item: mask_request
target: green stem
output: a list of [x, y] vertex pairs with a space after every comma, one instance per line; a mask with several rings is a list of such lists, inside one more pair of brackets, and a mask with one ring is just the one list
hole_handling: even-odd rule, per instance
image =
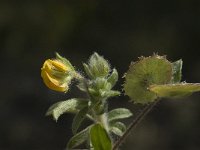
[[[107, 113], [107, 108], [106, 107], [103, 108], [106, 108], [106, 109], [102, 109], [102, 107], [99, 108], [93, 109], [92, 108], [92, 112], [91, 112], [93, 116], [94, 120], [94, 124], [95, 124], [97, 123], [102, 125], [103, 127], [107, 132], [109, 135], [109, 126], [108, 122]], [[89, 145], [91, 146], [90, 148], [91, 150], [93, 149], [92, 146], [93, 145]], [[99, 109], [100, 111], [102, 113], [99, 113]], [[104, 106], [106, 105], [104, 102]], [[112, 139], [110, 136], [111, 140], [112, 140]], [[91, 141], [88, 142], [91, 143]], [[97, 107], [99, 106], [98, 104]]]
[[[98, 103], [94, 104], [93, 109], [91, 109], [91, 113], [94, 119], [94, 123], [98, 123], [102, 125], [109, 135], [109, 127], [107, 115], [107, 104], [106, 100], [105, 100], [100, 97], [98, 98], [100, 99], [96, 101], [101, 102], [103, 103]], [[83, 82], [84, 86], [85, 86], [87, 95], [90, 100], [92, 101], [93, 98], [89, 91], [88, 86], [88, 80], [79, 74], [77, 74], [76, 78], [81, 82]], [[89, 139], [88, 143], [89, 141], [90, 148], [92, 148], [91, 142]]]
[[104, 127], [107, 132], [108, 132], [109, 128], [108, 130], [108, 122], [107, 117], [107, 113], [103, 113], [103, 114], [97, 116], [96, 119], [97, 117], [97, 122], [98, 122]]
[[158, 100], [154, 102], [153, 103], [146, 106], [145, 107], [136, 117], [133, 121], [129, 126], [123, 135], [114, 145], [113, 150], [117, 150], [118, 148], [124, 141], [128, 136], [132, 129], [133, 130], [141, 121], [152, 109], [158, 102], [160, 100]]

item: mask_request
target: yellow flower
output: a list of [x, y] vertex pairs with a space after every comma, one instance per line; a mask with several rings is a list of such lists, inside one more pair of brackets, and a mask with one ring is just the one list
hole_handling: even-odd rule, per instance
[[54, 60], [49, 59], [45, 61], [42, 68], [41, 69], [41, 77], [42, 77], [44, 82], [47, 87], [53, 90], [61, 92], [67, 92], [69, 88], [70, 81], [71, 81], [73, 77], [71, 76], [70, 75], [70, 71], [72, 71], [71, 67], [69, 66], [61, 60], [59, 59], [52, 59]]

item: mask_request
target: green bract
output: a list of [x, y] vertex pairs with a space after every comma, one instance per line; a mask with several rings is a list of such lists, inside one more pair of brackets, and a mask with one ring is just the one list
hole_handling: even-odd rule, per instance
[[157, 95], [153, 92], [148, 90], [148, 87], [153, 84], [166, 84], [170, 82], [172, 77], [172, 66], [170, 62], [164, 57], [156, 55], [152, 55], [154, 56], [146, 57], [141, 57], [139, 61], [135, 63], [131, 63], [131, 64], [127, 73], [125, 77], [125, 82], [124, 86], [125, 94], [129, 96], [134, 103], [139, 103], [143, 104], [155, 101], [157, 97]]
[[183, 62], [181, 59], [172, 63], [172, 69], [173, 73], [172, 71], [172, 76], [171, 83], [179, 83], [181, 81], [182, 75], [182, 66]]

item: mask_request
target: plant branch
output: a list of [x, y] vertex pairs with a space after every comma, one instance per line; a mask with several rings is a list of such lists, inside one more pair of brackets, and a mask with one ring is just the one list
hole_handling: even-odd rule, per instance
[[160, 100], [158, 100], [154, 102], [153, 103], [148, 105], [143, 108], [143, 109], [136, 117], [129, 126], [125, 132], [120, 138], [114, 145], [113, 150], [117, 150], [117, 149], [128, 136], [132, 129], [133, 130], [141, 121], [152, 109], [158, 102]]

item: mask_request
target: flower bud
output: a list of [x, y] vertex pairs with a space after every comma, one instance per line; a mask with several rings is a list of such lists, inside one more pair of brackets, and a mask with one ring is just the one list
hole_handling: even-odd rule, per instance
[[[69, 88], [69, 85], [71, 81], [74, 77], [72, 72], [74, 72], [74, 71], [71, 64], [69, 65], [63, 61], [61, 61], [63, 60], [58, 58], [56, 59], [49, 59], [45, 61], [42, 68], [41, 69], [41, 77], [42, 77], [44, 82], [47, 87], [53, 90], [61, 92], [67, 92]], [[57, 53], [56, 55], [58, 55]]]
[[110, 71], [110, 66], [107, 60], [106, 60], [101, 56], [100, 56], [96, 53], [94, 53], [90, 58], [88, 64], [86, 64], [84, 63], [83, 65], [86, 72], [89, 77], [93, 79], [100, 77], [107, 77], [109, 75]]

